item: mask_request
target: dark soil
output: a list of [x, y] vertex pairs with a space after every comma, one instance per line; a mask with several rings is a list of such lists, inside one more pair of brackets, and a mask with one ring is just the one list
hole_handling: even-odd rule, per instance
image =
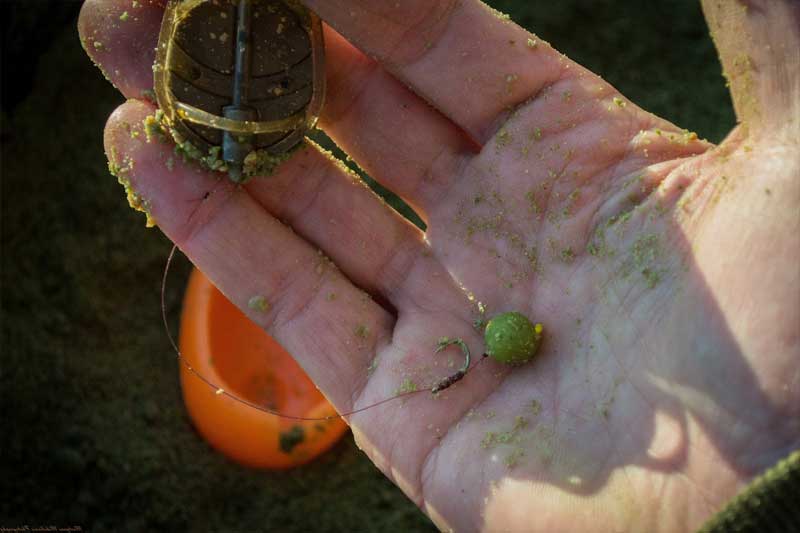
[[[247, 470], [212, 451], [193, 429], [181, 402], [177, 364], [161, 325], [159, 303], [161, 274], [170, 244], [157, 230], [145, 230], [143, 217], [128, 208], [122, 189], [108, 173], [102, 147], [102, 127], [107, 116], [122, 99], [83, 55], [74, 26], [78, 3], [61, 1], [4, 1], [0, 11], [3, 32], [2, 165], [2, 363], [0, 367], [0, 461], [0, 527], [81, 525], [84, 531], [431, 531], [434, 527], [357, 449], [349, 436], [314, 464], [284, 473]], [[731, 106], [697, 1], [581, 0], [566, 1], [494, 0], [493, 4], [584, 65], [600, 73], [637, 103], [717, 142], [733, 124]], [[174, 330], [189, 265], [183, 260], [176, 265], [166, 299]]]

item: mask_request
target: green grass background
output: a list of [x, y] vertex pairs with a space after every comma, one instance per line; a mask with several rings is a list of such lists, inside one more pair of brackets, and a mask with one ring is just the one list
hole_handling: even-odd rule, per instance
[[[106, 117], [122, 100], [82, 54], [75, 29], [76, 3], [57, 1], [3, 2], [3, 76], [1, 208], [2, 258], [2, 361], [0, 365], [0, 462], [0, 526], [81, 525], [87, 531], [432, 531], [432, 524], [357, 450], [349, 434], [336, 448], [309, 466], [282, 473], [246, 470], [214, 452], [194, 431], [181, 403], [176, 360], [168, 345], [159, 314], [160, 277], [170, 244], [157, 230], [145, 230], [143, 216], [128, 209], [122, 189], [107, 172], [101, 132]], [[646, 2], [635, 0], [491, 0], [491, 4], [603, 77], [645, 108], [716, 142], [734, 125], [734, 116], [697, 0]], [[175, 330], [189, 264], [179, 260], [166, 295], [169, 317]]]

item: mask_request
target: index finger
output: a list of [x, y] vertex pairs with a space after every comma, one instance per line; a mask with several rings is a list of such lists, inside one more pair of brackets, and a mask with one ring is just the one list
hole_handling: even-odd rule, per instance
[[571, 64], [560, 53], [479, 0], [405, 0], [401, 2], [377, 2], [373, 0], [303, 0], [306, 4], [355, 45], [378, 61], [482, 144], [494, 134], [499, 119], [512, 109], [528, 100], [543, 88], [559, 80]]

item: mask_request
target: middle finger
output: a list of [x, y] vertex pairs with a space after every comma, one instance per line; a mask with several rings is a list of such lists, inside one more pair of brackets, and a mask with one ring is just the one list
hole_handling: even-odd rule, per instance
[[581, 70], [551, 47], [479, 0], [404, 0], [399, 2], [372, 0], [303, 0], [306, 4], [316, 10], [324, 20], [371, 57], [375, 58], [391, 72], [462, 128], [482, 146], [494, 135], [503, 116], [539, 93], [544, 87], [556, 83], [568, 73], [576, 74]]

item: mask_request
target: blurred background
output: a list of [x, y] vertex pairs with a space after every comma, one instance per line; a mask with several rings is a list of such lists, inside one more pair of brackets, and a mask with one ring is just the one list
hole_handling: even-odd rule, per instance
[[[157, 229], [146, 230], [143, 216], [129, 209], [122, 189], [108, 173], [102, 147], [102, 128], [107, 115], [123, 100], [83, 54], [75, 27], [80, 2], [65, 0], [1, 0], [0, 7], [2, 34], [2, 105], [0, 178], [2, 325], [0, 373], [0, 526], [82, 525], [84, 531], [332, 531], [434, 531], [433, 524], [357, 450], [349, 433], [335, 448], [310, 465], [286, 472], [251, 471], [214, 452], [195, 432], [181, 402], [177, 362], [162, 327], [159, 307], [161, 275], [170, 245]], [[698, 0], [643, 2], [639, 0], [489, 0], [492, 4], [575, 60], [598, 73], [645, 108], [718, 143], [733, 125], [734, 116]], [[190, 266], [184, 258], [175, 264], [165, 299], [174, 332]]]

